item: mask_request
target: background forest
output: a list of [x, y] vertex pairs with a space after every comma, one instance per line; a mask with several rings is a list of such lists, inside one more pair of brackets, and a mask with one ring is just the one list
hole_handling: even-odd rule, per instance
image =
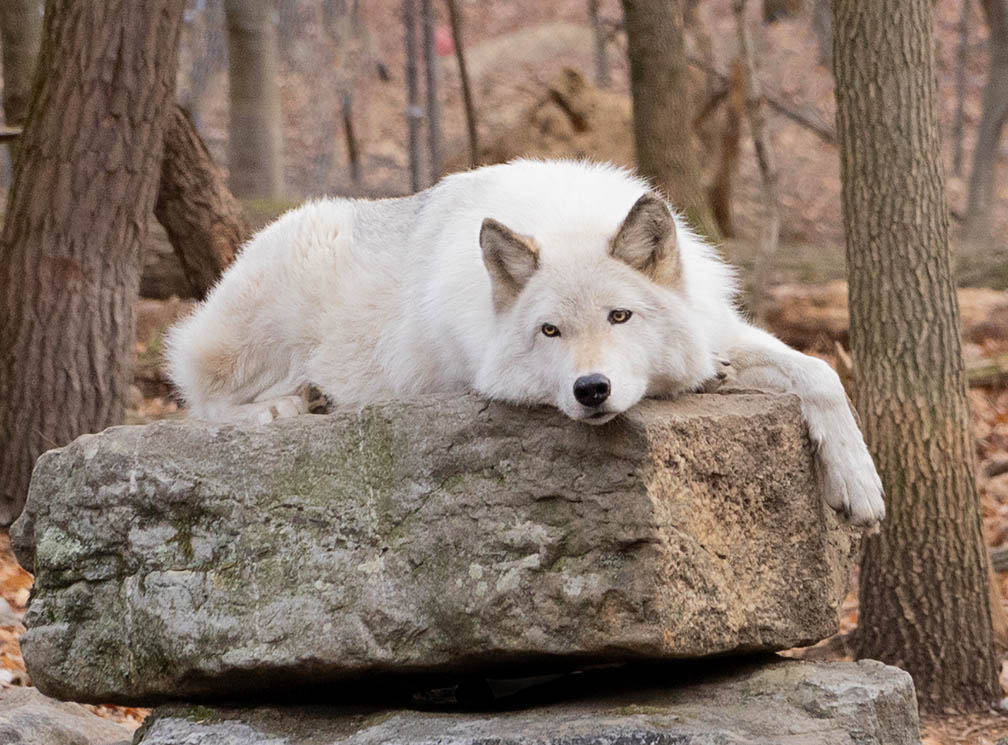
[[[523, 156], [591, 158], [642, 169], [742, 273], [745, 306], [760, 323], [797, 348], [823, 357], [837, 368], [866, 419], [870, 446], [875, 415], [862, 407], [868, 365], [852, 340], [866, 316], [848, 320], [848, 277], [856, 306], [869, 295], [857, 288], [873, 280], [870, 260], [849, 276], [850, 243], [860, 236], [845, 205], [841, 174], [850, 174], [868, 135], [837, 114], [838, 93], [857, 112], [864, 39], [853, 31], [835, 43], [833, 29], [845, 6], [825, 0], [689, 0], [670, 3], [606, 0], [244, 0], [188, 0], [180, 21], [173, 115], [164, 133], [164, 156], [143, 166], [155, 170], [156, 203], [134, 231], [98, 237], [95, 247], [138, 239], [137, 276], [123, 280], [136, 322], [94, 326], [111, 340], [94, 375], [104, 381], [127, 377], [125, 411], [117, 411], [115, 384], [86, 406], [66, 384], [59, 395], [38, 392], [39, 422], [57, 416], [70, 427], [60, 435], [26, 429], [14, 405], [36, 394], [15, 390], [13, 370], [51, 363], [8, 356], [0, 383], [0, 436], [7, 526], [16, 517], [27, 474], [13, 443], [37, 436], [37, 452], [120, 418], [135, 424], [183, 414], [162, 369], [161, 333], [204, 293], [250, 233], [302, 200], [321, 195], [388, 197], [424, 188], [449, 172]], [[877, 613], [895, 613], [878, 592], [851, 587], [840, 635], [794, 655], [826, 659], [878, 656], [911, 669], [921, 697], [926, 744], [990, 743], [1008, 738], [1008, 720], [994, 706], [1008, 691], [1008, 197], [1008, 0], [936, 0], [931, 28], [917, 28], [933, 40], [933, 104], [948, 211], [936, 207], [932, 244], [950, 248], [957, 294], [964, 366], [953, 348], [949, 389], [966, 381], [972, 439], [958, 465], [971, 470], [959, 500], [935, 496], [923, 519], [978, 526], [989, 554], [975, 550], [967, 529], [946, 544], [947, 553], [969, 555], [970, 569], [947, 565], [940, 534], [918, 529], [916, 539], [884, 529], [885, 549], [870, 548], [864, 569], [901, 554], [917, 584], [916, 612], [942, 617], [900, 640], [857, 629], [867, 597]], [[32, 77], [36, 62], [56, 80], [72, 80], [73, 70], [57, 65], [74, 41], [68, 34], [58, 48], [45, 46], [41, 1], [8, 0], [0, 12], [5, 122], [0, 168], [0, 208], [7, 209], [0, 260], [9, 265], [35, 219], [25, 196], [64, 186], [27, 176], [88, 118], [69, 114], [36, 142], [27, 137], [56, 88]], [[5, 686], [31, 685], [17, 648], [32, 577], [16, 563], [5, 534], [0, 539], [0, 681]], [[0, 284], [0, 321], [14, 330], [20, 280], [11, 269]], [[86, 29], [76, 2], [50, 1], [47, 24]], [[879, 181], [914, 194], [916, 173], [878, 163]], [[985, 669], [977, 690], [957, 694], [946, 670]], [[137, 726], [147, 712], [141, 709], [94, 707], [99, 714]], [[982, 625], [977, 651], [953, 648]], [[919, 667], [902, 645], [940, 659]], [[915, 525], [918, 518], [896, 509], [892, 524]], [[902, 100], [874, 101], [879, 111], [898, 111]], [[107, 194], [88, 193], [79, 204], [99, 203]], [[913, 293], [897, 283], [882, 288], [889, 294]], [[53, 274], [41, 284], [58, 287], [67, 277]], [[108, 198], [126, 201], [135, 184]], [[980, 615], [956, 611], [957, 598]], [[661, 38], [662, 60], [647, 45]]]

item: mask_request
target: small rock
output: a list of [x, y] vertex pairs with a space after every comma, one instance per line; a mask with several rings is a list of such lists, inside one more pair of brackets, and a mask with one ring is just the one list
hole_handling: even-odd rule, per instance
[[21, 625], [21, 619], [6, 599], [0, 597], [0, 627], [15, 627]]
[[126, 728], [97, 716], [81, 705], [59, 701], [46, 697], [35, 688], [27, 687], [5, 687], [0, 690], [0, 742], [4, 745], [129, 745], [133, 734]]

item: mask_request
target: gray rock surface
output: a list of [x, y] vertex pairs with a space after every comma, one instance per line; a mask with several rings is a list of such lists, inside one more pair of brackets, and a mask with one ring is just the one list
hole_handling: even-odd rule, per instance
[[33, 687], [0, 687], [0, 742], [4, 745], [128, 745], [132, 738], [132, 732], [126, 728], [98, 716], [79, 704], [57, 701], [45, 696]]
[[139, 745], [375, 745], [394, 742], [398, 745], [737, 745], [920, 745], [920, 734], [912, 680], [906, 672], [872, 661], [853, 663], [812, 663], [782, 661], [766, 665], [747, 665], [707, 674], [697, 681], [697, 665], [690, 668], [688, 684], [668, 683], [669, 671], [600, 671], [569, 677], [529, 693], [522, 702], [540, 704], [520, 709], [474, 712], [422, 711], [361, 706], [234, 709], [172, 707], [156, 710], [149, 719]]
[[773, 650], [811, 643], [834, 632], [857, 537], [823, 505], [815, 485], [807, 437], [795, 397], [737, 394], [689, 396], [674, 402], [648, 402], [602, 428], [574, 423], [552, 409], [529, 410], [488, 403], [475, 397], [431, 398], [242, 428], [189, 421], [114, 428], [43, 455], [35, 468], [26, 511], [12, 532], [21, 560], [35, 564], [36, 586], [21, 644], [32, 680], [47, 694], [71, 700], [138, 703], [285, 688], [290, 683], [321, 683], [386, 673], [527, 672], [611, 661], [684, 658], [738, 651]]

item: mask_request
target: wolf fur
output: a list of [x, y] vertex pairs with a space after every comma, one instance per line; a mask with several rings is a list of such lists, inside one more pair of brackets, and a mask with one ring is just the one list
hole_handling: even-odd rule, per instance
[[881, 483], [836, 374], [825, 362], [799, 353], [744, 320], [736, 309], [734, 273], [639, 179], [615, 167], [578, 162], [522, 160], [449, 176], [434, 187], [410, 197], [375, 201], [328, 199], [309, 203], [287, 214], [255, 236], [197, 311], [169, 332], [167, 354], [171, 375], [194, 416], [224, 422], [265, 421], [306, 411], [299, 390], [313, 384], [337, 405], [352, 407], [383, 399], [435, 391], [474, 390], [491, 398], [522, 404], [548, 404], [587, 424], [604, 424], [646, 396], [669, 396], [698, 389], [731, 369], [737, 386], [797, 393], [819, 461], [826, 501], [861, 525], [874, 526], [884, 515]]

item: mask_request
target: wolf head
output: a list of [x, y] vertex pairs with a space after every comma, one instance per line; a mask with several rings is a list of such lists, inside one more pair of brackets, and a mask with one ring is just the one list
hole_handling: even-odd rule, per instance
[[516, 402], [552, 404], [576, 420], [602, 425], [646, 396], [677, 393], [695, 386], [713, 374], [713, 354], [684, 284], [683, 265], [675, 220], [665, 201], [650, 192], [640, 197], [613, 234], [572, 231], [540, 236], [522, 235], [491, 218], [484, 219], [479, 237], [483, 260], [489, 275], [498, 328], [490, 352], [477, 376], [477, 388], [492, 397]]

